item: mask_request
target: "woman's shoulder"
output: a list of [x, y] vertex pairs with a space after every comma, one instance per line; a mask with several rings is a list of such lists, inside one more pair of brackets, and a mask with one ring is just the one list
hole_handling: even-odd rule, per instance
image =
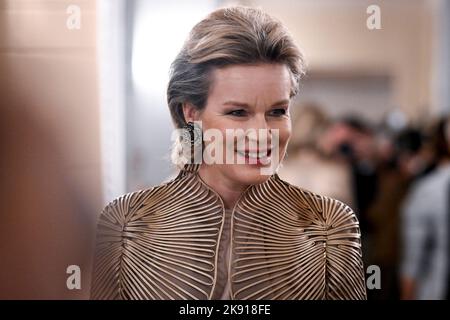
[[290, 183], [283, 179], [277, 177], [277, 182], [278, 180], [284, 190], [280, 190], [285, 201], [290, 199], [292, 201], [302, 210], [299, 211], [306, 211], [313, 215], [313, 219], [317, 219], [329, 227], [337, 227], [335, 226], [351, 221], [357, 228], [359, 224], [355, 213], [351, 207], [343, 202], [337, 199], [319, 194]]
[[148, 197], [156, 187], [149, 187], [151, 188], [134, 191], [124, 194], [117, 197], [112, 200], [104, 207], [102, 211], [102, 215], [107, 213], [113, 211], [120, 215], [124, 217], [128, 215], [130, 208], [131, 210], [134, 206], [142, 204]]
[[105, 206], [101, 212], [100, 220], [109, 218], [116, 223], [121, 224], [125, 223], [141, 212], [144, 207], [149, 207], [157, 201], [160, 202], [170, 198], [174, 190], [179, 184], [188, 179], [188, 177], [184, 176], [182, 177], [178, 177], [149, 188], [138, 190], [121, 195], [112, 200]]

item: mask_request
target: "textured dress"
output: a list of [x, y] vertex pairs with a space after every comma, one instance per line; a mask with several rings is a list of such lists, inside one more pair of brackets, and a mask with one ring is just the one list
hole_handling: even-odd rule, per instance
[[164, 184], [145, 190], [134, 192], [115, 199], [103, 210], [99, 222], [91, 298], [96, 299], [260, 299], [366, 299], [366, 292], [358, 222], [352, 210], [345, 204], [332, 198], [324, 197], [285, 182], [275, 174], [271, 176], [263, 183], [249, 186], [240, 197], [232, 210], [226, 210], [220, 196], [200, 179], [197, 170], [187, 167], [174, 179]]
[[230, 248], [231, 226], [231, 220], [232, 210], [225, 210], [225, 222], [224, 222], [218, 249], [218, 257], [217, 272], [216, 289], [215, 293], [212, 297], [212, 299], [217, 300], [227, 300], [231, 299], [230, 294], [230, 283], [228, 277], [228, 272], [230, 260]]

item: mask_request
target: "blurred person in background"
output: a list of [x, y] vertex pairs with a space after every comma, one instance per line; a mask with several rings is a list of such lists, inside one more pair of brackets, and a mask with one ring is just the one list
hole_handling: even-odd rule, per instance
[[434, 147], [437, 163], [436, 168], [413, 185], [405, 201], [402, 211], [402, 250], [401, 273], [401, 299], [449, 299], [449, 283], [449, 218], [450, 208], [449, 204], [450, 194], [450, 126], [449, 117], [439, 121], [432, 133], [431, 140]]
[[354, 205], [351, 171], [347, 162], [342, 159], [332, 157], [325, 152], [330, 147], [323, 144], [328, 142], [324, 140], [324, 135], [331, 126], [332, 122], [321, 108], [320, 106], [314, 103], [306, 103], [298, 106], [297, 113], [293, 120], [293, 132], [287, 152], [286, 160], [282, 164], [279, 174], [293, 184], [298, 185], [305, 189], [337, 199], [352, 206]]
[[355, 207], [360, 220], [361, 229], [368, 232], [369, 228], [367, 218], [367, 210], [373, 201], [377, 191], [377, 182], [375, 136], [373, 131], [369, 124], [359, 117], [350, 115], [336, 122], [330, 134], [336, 136], [333, 153], [339, 159], [345, 159], [351, 167], [353, 186], [353, 190], [355, 198]]
[[[362, 237], [363, 247], [365, 252], [370, 248], [370, 230], [367, 215], [367, 211], [375, 197], [377, 190], [377, 182], [375, 136], [373, 131], [369, 124], [359, 117], [353, 115], [349, 115], [335, 121], [326, 131], [322, 140], [322, 148], [327, 155], [336, 161], [346, 163], [350, 170], [350, 189], [354, 197], [355, 211], [359, 219], [362, 232]], [[368, 263], [366, 254], [364, 256], [365, 264]]]
[[407, 128], [398, 133], [390, 133], [388, 128], [384, 128], [378, 133], [377, 146], [377, 172], [379, 189], [372, 204], [368, 209], [367, 214], [371, 240], [370, 247], [367, 247], [365, 252], [368, 258], [369, 265], [378, 265], [382, 271], [381, 282], [381, 290], [369, 290], [369, 299], [388, 299], [395, 300], [400, 298], [398, 269], [400, 246], [400, 208], [412, 182], [426, 171], [431, 163], [423, 143], [423, 135], [418, 129]]

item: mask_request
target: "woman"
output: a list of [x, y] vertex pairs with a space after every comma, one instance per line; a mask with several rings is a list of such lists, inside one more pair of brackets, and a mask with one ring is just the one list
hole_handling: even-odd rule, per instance
[[442, 117], [432, 129], [429, 144], [433, 147], [436, 159], [436, 169], [414, 182], [402, 206], [401, 217], [402, 254], [400, 267], [401, 285], [401, 298], [407, 300], [448, 300], [450, 296], [450, 221], [449, 217], [450, 211], [450, 117]]
[[[115, 200], [104, 209], [100, 220], [92, 296], [96, 299], [366, 299], [358, 223], [351, 209], [339, 201], [317, 195], [282, 181], [276, 173], [279, 159], [283, 158], [291, 133], [289, 105], [298, 90], [300, 76], [303, 72], [303, 57], [287, 31], [280, 23], [259, 10], [240, 6], [216, 10], [195, 26], [173, 64], [168, 89], [168, 103], [175, 127], [186, 129], [180, 148], [175, 148], [177, 163], [186, 163], [176, 178], [162, 185], [125, 195]], [[237, 134], [223, 143], [217, 143], [218, 136], [225, 137], [230, 131]], [[197, 146], [201, 146], [202, 163], [196, 163]], [[246, 133], [257, 129], [258, 135]], [[216, 139], [207, 139], [213, 132]]]

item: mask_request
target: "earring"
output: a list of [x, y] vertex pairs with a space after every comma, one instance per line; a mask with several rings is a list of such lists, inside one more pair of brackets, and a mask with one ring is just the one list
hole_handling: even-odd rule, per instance
[[189, 146], [195, 148], [202, 144], [202, 131], [201, 126], [194, 122], [189, 122], [182, 128], [184, 129], [181, 138], [182, 144], [185, 146]]
[[187, 163], [198, 163], [198, 161], [201, 161], [202, 147], [202, 130], [201, 126], [197, 123], [193, 122], [189, 122], [183, 126], [182, 130], [181, 139], [181, 154], [183, 154], [183, 157]]

